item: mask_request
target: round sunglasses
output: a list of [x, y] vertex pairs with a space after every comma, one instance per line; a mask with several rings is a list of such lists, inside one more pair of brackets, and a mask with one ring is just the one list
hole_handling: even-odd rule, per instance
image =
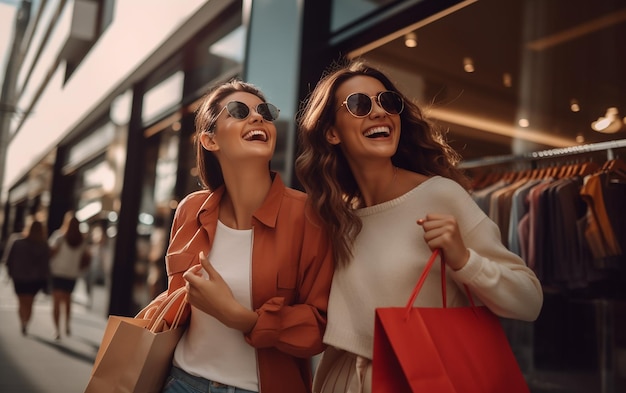
[[[224, 110], [227, 110], [230, 116], [239, 120], [245, 120], [250, 114], [251, 109], [244, 103], [239, 101], [230, 101], [219, 112], [215, 119], [219, 118]], [[265, 121], [274, 122], [278, 118], [280, 110], [274, 105], [270, 103], [264, 102], [256, 105], [255, 111], [261, 115]], [[215, 124], [210, 128], [210, 129], [214, 128]]]
[[374, 96], [369, 96], [363, 93], [352, 93], [345, 98], [338, 110], [345, 105], [346, 108], [351, 115], [358, 118], [362, 118], [368, 116], [373, 109], [373, 103], [374, 99], [378, 105], [389, 115], [396, 115], [401, 113], [404, 108], [404, 101], [400, 94], [393, 91], [384, 91]]

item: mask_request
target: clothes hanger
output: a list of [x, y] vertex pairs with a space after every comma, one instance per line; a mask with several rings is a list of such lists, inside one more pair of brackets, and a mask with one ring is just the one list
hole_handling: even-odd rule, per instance
[[606, 162], [604, 166], [604, 171], [610, 174], [613, 179], [626, 180], [626, 162], [625, 162], [619, 158], [615, 158]]
[[593, 173], [597, 173], [601, 168], [599, 164], [593, 161], [589, 161], [584, 163], [583, 163], [578, 170], [576, 174], [582, 177], [593, 174]]
[[563, 163], [564, 164], [560, 164], [559, 168], [557, 171], [556, 177], [560, 179], [566, 177], [566, 176], [569, 172], [571, 165], [570, 165]]

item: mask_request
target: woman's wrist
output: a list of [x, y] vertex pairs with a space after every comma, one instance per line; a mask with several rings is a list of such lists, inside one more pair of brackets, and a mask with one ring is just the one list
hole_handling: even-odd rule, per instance
[[241, 331], [246, 334], [250, 332], [256, 323], [258, 318], [258, 314], [254, 311], [248, 309], [236, 302], [232, 310], [228, 315], [228, 320], [224, 323], [229, 327]]

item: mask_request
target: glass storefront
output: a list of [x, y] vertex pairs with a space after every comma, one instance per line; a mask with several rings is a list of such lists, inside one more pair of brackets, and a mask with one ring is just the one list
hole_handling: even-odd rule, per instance
[[[114, 124], [105, 116], [88, 129], [79, 139], [61, 149], [60, 159], [61, 171], [56, 176], [53, 202], [55, 215], [51, 221], [55, 227], [61, 224], [62, 214], [69, 210], [74, 211], [81, 224], [81, 231], [85, 234], [92, 257], [90, 267], [80, 277], [80, 288], [77, 292], [77, 299], [91, 307], [93, 300], [93, 286], [104, 286], [108, 291], [111, 287], [114, 248], [117, 235], [118, 216], [120, 211], [126, 148], [126, 126]], [[106, 304], [96, 305], [98, 309], [106, 310]]]
[[179, 134], [169, 127], [146, 141], [147, 145], [144, 163], [144, 172], [139, 213], [137, 223], [137, 239], [135, 269], [135, 303], [139, 305], [146, 304], [164, 290], [167, 284], [164, 259], [170, 225], [176, 205], [174, 190], [178, 168], [178, 162]]

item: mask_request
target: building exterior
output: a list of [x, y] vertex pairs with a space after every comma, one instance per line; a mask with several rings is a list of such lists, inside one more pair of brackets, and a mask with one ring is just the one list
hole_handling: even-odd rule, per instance
[[[90, 234], [97, 255], [92, 280], [110, 288], [109, 313], [131, 315], [165, 287], [163, 260], [172, 217], [179, 200], [198, 186], [194, 170], [193, 113], [203, 94], [217, 83], [236, 77], [256, 83], [282, 111], [277, 126], [281, 139], [272, 165], [294, 188], [298, 186], [292, 167], [297, 148], [295, 117], [301, 102], [329, 64], [342, 58], [363, 57], [392, 71], [398, 82], [429, 107], [429, 113], [448, 128], [451, 141], [475, 167], [489, 164], [485, 157], [498, 156], [516, 164], [530, 152], [593, 144], [592, 151], [607, 160], [623, 149], [624, 127], [618, 120], [608, 129], [593, 133], [588, 124], [615, 106], [626, 112], [623, 70], [626, 65], [618, 37], [624, 37], [624, 10], [610, 0], [571, 6], [520, 0], [504, 4], [491, 0], [72, 0], [37, 0], [21, 2], [28, 15], [25, 28], [15, 25], [19, 46], [4, 82], [12, 88], [2, 98], [11, 104], [0, 122], [3, 139], [2, 224], [1, 241], [22, 228], [27, 218], [36, 215], [47, 222], [50, 230], [58, 228], [66, 211], [74, 209]], [[574, 365], [589, 369], [590, 385], [609, 393], [626, 377], [623, 348], [619, 364], [613, 348], [603, 340], [593, 354], [595, 360]], [[533, 346], [531, 326], [522, 330], [519, 348], [527, 369], [534, 367], [527, 348]], [[607, 61], [589, 63], [588, 45]], [[585, 117], [573, 108], [580, 101]], [[424, 52], [407, 52], [416, 45]]]

